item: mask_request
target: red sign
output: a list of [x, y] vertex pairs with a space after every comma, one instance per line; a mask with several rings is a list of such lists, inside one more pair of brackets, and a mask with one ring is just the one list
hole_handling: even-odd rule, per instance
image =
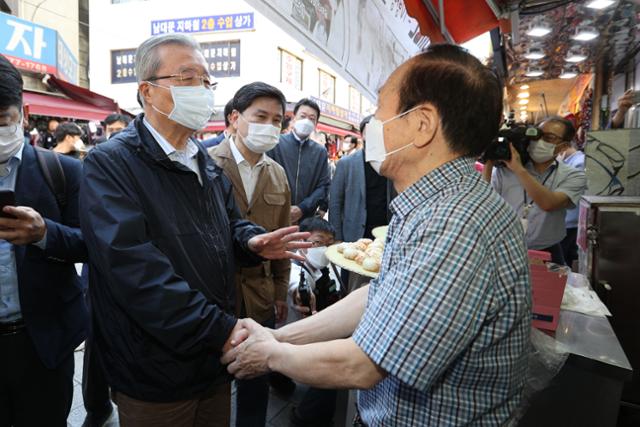
[[5, 54], [3, 54], [16, 68], [32, 72], [46, 74], [46, 73], [55, 75], [57, 72], [57, 68], [53, 66], [19, 58]]

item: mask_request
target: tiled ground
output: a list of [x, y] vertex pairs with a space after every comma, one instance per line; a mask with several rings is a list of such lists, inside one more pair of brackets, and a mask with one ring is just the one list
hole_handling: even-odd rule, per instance
[[[305, 385], [298, 385], [294, 394], [290, 398], [285, 399], [273, 392], [270, 395], [267, 417], [267, 427], [287, 427], [291, 425], [289, 422], [289, 415], [292, 407], [298, 403], [302, 398], [306, 389]], [[71, 412], [68, 419], [68, 425], [72, 427], [81, 427], [83, 421], [86, 413], [83, 405], [81, 384], [84, 350], [75, 351], [74, 395]], [[111, 419], [106, 425], [106, 427], [115, 427], [119, 426], [116, 413]], [[232, 425], [234, 425], [234, 418], [232, 413]]]

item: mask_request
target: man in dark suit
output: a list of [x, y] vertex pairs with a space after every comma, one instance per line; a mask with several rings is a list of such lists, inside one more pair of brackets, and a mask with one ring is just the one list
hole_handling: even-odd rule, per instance
[[234, 135], [234, 129], [230, 121], [230, 116], [234, 108], [233, 105], [233, 100], [231, 100], [225, 105], [224, 112], [225, 130], [216, 136], [212, 138], [202, 141], [202, 143], [206, 149], [214, 147], [218, 145], [223, 141], [230, 136]]
[[18, 71], [4, 57], [0, 56], [0, 189], [15, 192], [15, 203], [5, 196], [0, 219], [0, 325], [0, 426], [64, 426], [72, 404], [74, 363], [73, 351], [85, 338], [85, 328], [88, 320], [80, 283], [73, 263], [86, 261], [87, 253], [79, 227], [78, 210], [78, 196], [81, 162], [66, 156], [57, 156], [66, 180], [64, 196], [57, 199], [44, 177], [34, 148], [23, 141], [22, 79]]

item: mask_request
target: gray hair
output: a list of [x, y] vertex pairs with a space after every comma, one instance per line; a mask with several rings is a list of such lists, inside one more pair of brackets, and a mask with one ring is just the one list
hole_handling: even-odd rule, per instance
[[190, 47], [197, 51], [202, 51], [199, 43], [192, 37], [188, 35], [179, 33], [166, 34], [154, 36], [144, 41], [138, 48], [136, 52], [135, 63], [135, 69], [138, 83], [153, 77], [161, 65], [161, 59], [157, 52], [160, 46], [171, 44]]

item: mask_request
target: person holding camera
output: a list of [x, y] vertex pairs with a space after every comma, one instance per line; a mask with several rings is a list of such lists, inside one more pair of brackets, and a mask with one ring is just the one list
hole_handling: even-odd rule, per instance
[[520, 153], [510, 144], [511, 159], [502, 161], [503, 165], [495, 169], [493, 161], [487, 161], [482, 175], [516, 212], [521, 220], [525, 233], [527, 249], [551, 252], [552, 261], [559, 264], [566, 264], [560, 243], [566, 235], [565, 214], [567, 209], [575, 207], [586, 188], [586, 178], [584, 172], [556, 160], [557, 155], [569, 145], [575, 135], [575, 129], [571, 122], [560, 117], [549, 117], [539, 125], [542, 135], [540, 139], [529, 143], [527, 150], [531, 160], [523, 162]]

